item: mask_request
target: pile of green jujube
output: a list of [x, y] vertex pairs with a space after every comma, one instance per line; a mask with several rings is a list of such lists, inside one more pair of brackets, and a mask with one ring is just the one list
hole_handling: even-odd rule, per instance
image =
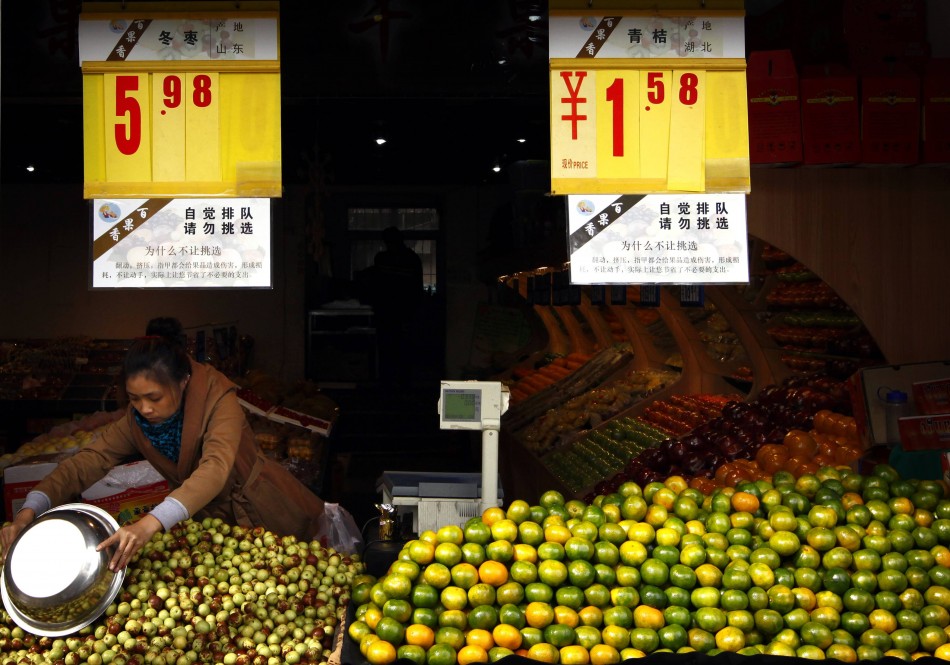
[[384, 576], [356, 584], [351, 591], [355, 617], [346, 630], [371, 665], [383, 665], [400, 657], [422, 665], [447, 665], [492, 662], [513, 653], [550, 663], [607, 665], [657, 652], [765, 654], [851, 662], [893, 656], [908, 660], [923, 656], [950, 657], [950, 497], [943, 482], [901, 479], [891, 466], [881, 465], [864, 477], [845, 467], [827, 467], [799, 477], [781, 471], [768, 480], [745, 481], [704, 494], [679, 476], [641, 486], [629, 481], [589, 504], [546, 491], [535, 506], [517, 499], [504, 508], [491, 508], [464, 524], [427, 531], [405, 545]]
[[153, 665], [189, 665], [196, 662], [217, 662], [229, 665], [275, 665], [279, 663], [328, 663], [353, 583], [362, 581], [364, 566], [358, 555], [347, 555], [322, 546], [319, 541], [298, 541], [296, 537], [280, 536], [261, 528], [234, 527], [217, 518], [185, 521], [168, 532], [156, 534], [130, 562], [121, 591], [103, 615], [92, 624], [60, 639], [33, 635], [15, 624], [5, 610], [0, 612], [0, 665], [52, 663], [62, 665], [125, 665], [132, 662]]

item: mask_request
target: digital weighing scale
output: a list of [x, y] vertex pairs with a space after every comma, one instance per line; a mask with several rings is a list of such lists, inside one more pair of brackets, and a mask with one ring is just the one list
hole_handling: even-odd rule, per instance
[[482, 510], [498, 505], [498, 442], [501, 416], [508, 410], [510, 395], [509, 388], [500, 382], [477, 381], [442, 380], [438, 405], [440, 429], [455, 430], [482, 430], [482, 463], [481, 476], [482, 480], [481, 505]]

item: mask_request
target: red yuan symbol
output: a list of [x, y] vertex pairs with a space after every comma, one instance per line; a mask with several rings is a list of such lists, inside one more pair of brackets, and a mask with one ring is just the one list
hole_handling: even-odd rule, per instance
[[[561, 116], [561, 119], [571, 121], [572, 125], [572, 140], [577, 140], [577, 122], [581, 120], [586, 120], [588, 116], [579, 114], [576, 105], [587, 102], [586, 97], [577, 97], [584, 79], [587, 74], [586, 70], [577, 72], [559, 72], [566, 86], [570, 96], [561, 98], [561, 103], [571, 103], [571, 114]], [[571, 86], [571, 76], [576, 74], [577, 78], [576, 86]]]

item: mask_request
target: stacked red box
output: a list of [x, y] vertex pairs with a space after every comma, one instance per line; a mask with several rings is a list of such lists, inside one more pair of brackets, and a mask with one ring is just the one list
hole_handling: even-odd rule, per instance
[[861, 120], [862, 164], [887, 164], [910, 165], [919, 163], [921, 93], [919, 76], [907, 67], [894, 66], [885, 71], [865, 74], [861, 79]]
[[928, 61], [923, 81], [922, 106], [922, 163], [937, 164], [950, 163], [950, 58], [941, 58]]
[[750, 163], [755, 164], [789, 164], [801, 162], [802, 156], [801, 116], [798, 78], [791, 50], [751, 52], [747, 67], [748, 117], [750, 140]]
[[800, 83], [802, 106], [803, 160], [806, 165], [853, 164], [861, 160], [859, 99], [857, 77], [848, 69], [840, 65], [828, 65], [821, 67], [807, 67], [803, 71]]
[[926, 30], [927, 4], [925, 0], [845, 0], [843, 8], [843, 19], [844, 33], [850, 65], [858, 71], [874, 70], [884, 63], [899, 62], [919, 71], [924, 65], [929, 53]]

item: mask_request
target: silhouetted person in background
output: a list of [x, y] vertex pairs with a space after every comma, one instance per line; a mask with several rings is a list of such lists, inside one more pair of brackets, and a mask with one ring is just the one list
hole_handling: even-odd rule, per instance
[[423, 276], [422, 263], [418, 255], [404, 243], [402, 233], [397, 227], [388, 227], [382, 233], [385, 249], [376, 254], [374, 259], [372, 300], [376, 325], [379, 357], [379, 373], [382, 384], [390, 386], [406, 383], [411, 376], [414, 340], [413, 329], [418, 319], [423, 290]]

